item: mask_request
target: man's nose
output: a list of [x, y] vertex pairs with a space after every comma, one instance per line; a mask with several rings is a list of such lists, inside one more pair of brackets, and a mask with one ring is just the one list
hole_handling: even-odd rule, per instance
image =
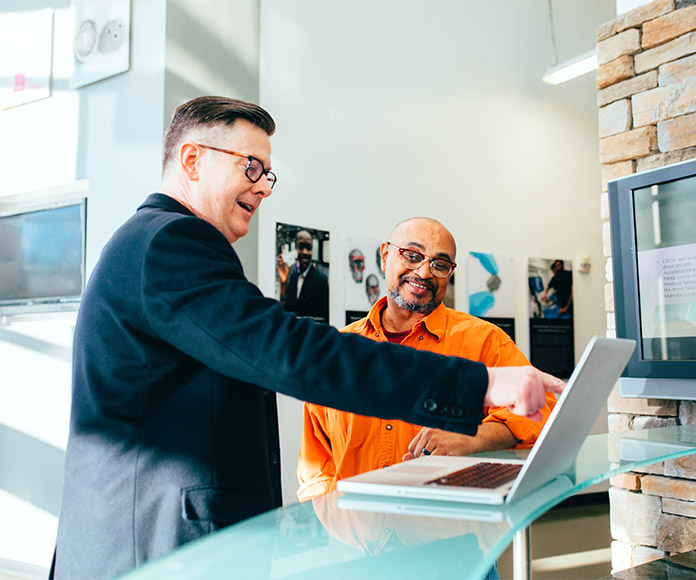
[[261, 195], [265, 198], [271, 195], [272, 189], [266, 175], [264, 175], [259, 180], [256, 185], [258, 186], [255, 192]]
[[428, 259], [424, 259], [422, 263], [414, 271], [418, 273], [420, 277], [424, 279], [432, 276], [430, 269], [430, 263]]

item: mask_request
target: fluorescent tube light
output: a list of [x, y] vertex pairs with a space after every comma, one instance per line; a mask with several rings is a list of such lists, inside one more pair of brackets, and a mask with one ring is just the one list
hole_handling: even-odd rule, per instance
[[556, 85], [590, 72], [598, 68], [596, 48], [572, 59], [565, 61], [547, 69], [542, 79], [546, 84]]

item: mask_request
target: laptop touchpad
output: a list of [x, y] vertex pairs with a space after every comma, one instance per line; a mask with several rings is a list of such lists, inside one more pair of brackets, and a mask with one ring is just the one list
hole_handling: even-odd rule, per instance
[[407, 474], [420, 475], [432, 475], [434, 470], [433, 465], [421, 465], [407, 461], [403, 463], [395, 466], [390, 470], [393, 473]]

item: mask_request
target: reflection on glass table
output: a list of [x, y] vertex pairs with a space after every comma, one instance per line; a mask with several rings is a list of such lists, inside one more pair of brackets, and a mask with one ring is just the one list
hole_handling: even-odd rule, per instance
[[696, 453], [696, 426], [679, 426], [617, 434], [588, 436], [572, 469], [545, 486], [506, 506], [488, 506], [433, 500], [413, 500], [332, 493], [309, 502], [277, 509], [231, 526], [206, 538], [182, 547], [164, 558], [151, 562], [123, 576], [123, 580], [244, 578], [249, 579], [373, 578], [400, 579], [432, 577], [482, 579], [519, 532], [524, 530], [538, 517], [568, 497], [614, 475], [654, 463]]

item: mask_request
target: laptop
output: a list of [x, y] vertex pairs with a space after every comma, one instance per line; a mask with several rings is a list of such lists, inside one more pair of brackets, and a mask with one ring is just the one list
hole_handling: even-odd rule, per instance
[[385, 468], [371, 471], [338, 481], [337, 489], [344, 493], [402, 497], [490, 504], [509, 503], [535, 490], [571, 469], [577, 454], [635, 348], [635, 341], [628, 339], [612, 339], [594, 336], [588, 344], [526, 460], [477, 457], [424, 456]]
[[497, 523], [506, 521], [513, 525], [520, 519], [540, 508], [547, 503], [550, 497], [557, 497], [571, 489], [573, 484], [568, 476], [560, 475], [545, 485], [512, 504], [493, 505], [480, 503], [466, 503], [458, 501], [448, 501], [417, 498], [345, 493], [337, 496], [336, 505], [340, 509], [407, 516], [423, 516], [450, 519]]

